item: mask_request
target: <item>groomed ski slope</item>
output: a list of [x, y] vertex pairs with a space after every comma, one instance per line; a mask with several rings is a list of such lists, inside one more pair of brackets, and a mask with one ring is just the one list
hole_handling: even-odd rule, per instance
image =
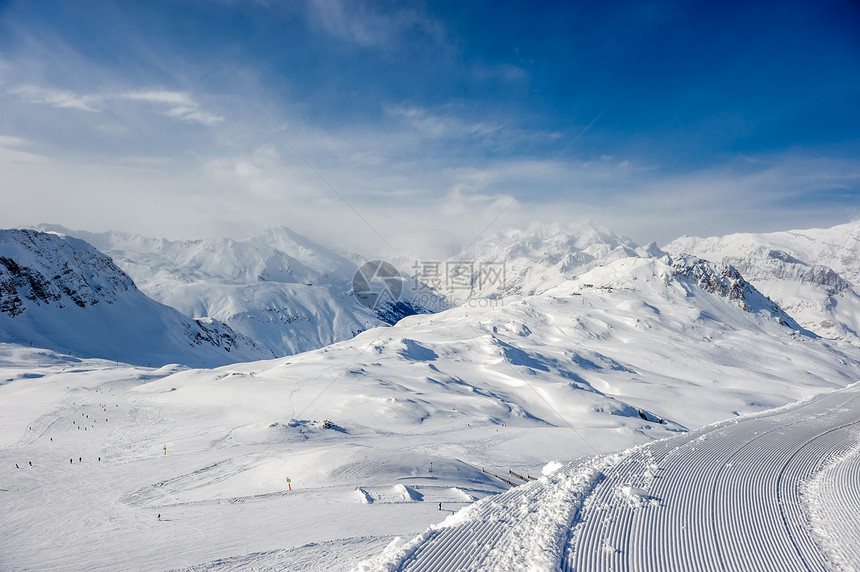
[[847, 388], [768, 412], [711, 425], [685, 435], [553, 470], [550, 465], [540, 480], [470, 506], [406, 544], [393, 543], [377, 558], [363, 563], [359, 569], [417, 570], [558, 569], [568, 571], [695, 570], [856, 570], [860, 565], [860, 524], [855, 516], [860, 513], [860, 447], [860, 383]]

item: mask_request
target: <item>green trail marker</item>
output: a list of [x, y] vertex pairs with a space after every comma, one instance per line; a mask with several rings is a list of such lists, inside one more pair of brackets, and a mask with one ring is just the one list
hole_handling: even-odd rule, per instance
[[288, 484], [289, 489], [291, 492], [291, 480], [288, 476], [286, 479], [286, 481]]

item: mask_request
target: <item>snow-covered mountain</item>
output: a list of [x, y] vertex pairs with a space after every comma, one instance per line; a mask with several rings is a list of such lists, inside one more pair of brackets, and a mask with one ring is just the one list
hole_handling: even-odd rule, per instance
[[382, 302], [371, 307], [358, 300], [352, 291], [355, 272], [365, 261], [357, 257], [349, 259], [311, 241], [285, 227], [269, 229], [262, 234], [246, 240], [218, 239], [174, 241], [115, 232], [93, 233], [71, 230], [53, 225], [40, 225], [39, 229], [59, 232], [86, 240], [111, 257], [117, 265], [130, 275], [141, 290], [154, 299], [193, 317], [216, 319], [254, 340], [276, 356], [291, 355], [348, 339], [369, 328], [391, 324], [405, 316], [426, 311], [415, 301], [408, 278], [401, 281], [404, 288], [399, 300]]
[[860, 220], [828, 229], [813, 229], [760, 234], [738, 234], [708, 238], [682, 237], [667, 245], [664, 250], [674, 254], [687, 253], [732, 265], [760, 290], [776, 302], [803, 326], [824, 337], [845, 340], [860, 345]]
[[473, 296], [496, 298], [513, 294], [528, 295], [540, 294], [595, 267], [629, 256], [660, 254], [658, 249], [651, 253], [648, 248], [640, 248], [634, 243], [594, 224], [583, 224], [567, 229], [545, 227], [529, 230], [509, 230], [485, 237], [450, 259], [445, 267], [450, 273], [457, 269], [458, 262], [467, 265], [472, 277], [467, 290], [453, 275], [447, 276], [443, 291], [454, 298]]
[[[584, 288], [612, 288], [620, 279], [623, 283], [627, 277], [614, 277], [606, 283], [595, 284], [584, 282], [578, 278], [594, 269], [611, 266], [619, 261], [637, 259], [658, 259], [671, 269], [662, 274], [665, 280], [677, 275], [694, 280], [701, 288], [734, 301], [743, 309], [750, 312], [766, 311], [771, 316], [798, 330], [798, 325], [779, 305], [762, 294], [744, 278], [739, 270], [726, 262], [713, 263], [687, 254], [677, 254], [672, 258], [654, 243], [642, 247], [605, 229], [592, 224], [585, 224], [566, 231], [544, 228], [532, 231], [508, 231], [480, 241], [453, 259], [466, 260], [472, 276], [465, 296], [475, 299], [485, 298], [499, 300], [512, 295], [538, 296], [566, 282], [577, 281]], [[445, 292], [456, 300], [458, 293], [449, 281]]]
[[[206, 370], [125, 368], [84, 360], [64, 372], [67, 361], [41, 350], [0, 343], [0, 476], [6, 489], [0, 521], [0, 568], [60, 569], [69, 561], [91, 568], [208, 569], [212, 568], [345, 569], [389, 545], [395, 536], [412, 536], [462, 506], [533, 479], [548, 461], [616, 452], [637, 445], [657, 456], [663, 437], [676, 437], [684, 455], [665, 457], [700, 461], [701, 476], [734, 475], [737, 449], [750, 441], [776, 458], [754, 482], [769, 487], [785, 458], [782, 443], [807, 443], [835, 420], [849, 429], [851, 410], [816, 409], [807, 432], [781, 438], [798, 417], [773, 425], [744, 425], [739, 436], [716, 431], [684, 434], [718, 420], [729, 429], [749, 415], [860, 381], [860, 348], [810, 333], [731, 265], [582, 231], [582, 240], [546, 234], [518, 247], [514, 232], [508, 246], [487, 244], [486, 260], [510, 262], [512, 281], [444, 312], [406, 317], [391, 327], [369, 329], [352, 338], [297, 355]], [[557, 507], [586, 507], [577, 468], [588, 460], [573, 461], [546, 485], [525, 485], [460, 513], [461, 522], [510, 534], [522, 543], [491, 545], [495, 551], [544, 538], [560, 551], [569, 537], [570, 511], [558, 517]], [[237, 287], [264, 274], [288, 280], [332, 267], [277, 248], [291, 258], [267, 265], [229, 245], [217, 253], [203, 251], [197, 258], [170, 254], [190, 284], [198, 271], [205, 286], [222, 269], [257, 264], [234, 275]], [[644, 462], [608, 474], [607, 506], [629, 518], [643, 483], [623, 479], [659, 479], [675, 466]], [[158, 241], [148, 246], [154, 271], [163, 268], [158, 250], [175, 244]], [[666, 511], [675, 528], [689, 513]], [[667, 478], [663, 491], [683, 497]], [[549, 549], [539, 540], [529, 545], [542, 554]], [[537, 560], [513, 560], [526, 568]], [[619, 523], [617, 535], [630, 531]]]
[[139, 291], [130, 277], [117, 267], [112, 260], [82, 240], [29, 230], [0, 230], [0, 341], [21, 343], [87, 356], [95, 356], [132, 363], [160, 365], [167, 363], [214, 366], [233, 362], [273, 357], [252, 341], [215, 320], [193, 320], [174, 309], [151, 300]]

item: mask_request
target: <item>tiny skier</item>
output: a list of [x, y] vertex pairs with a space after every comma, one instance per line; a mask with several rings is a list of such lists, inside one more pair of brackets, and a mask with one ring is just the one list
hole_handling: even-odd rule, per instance
[[157, 516], [157, 520], [160, 521], [161, 519], [161, 517], [160, 512]]
[[82, 457], [79, 457], [79, 462], [82, 462]]
[[18, 469], [20, 468], [18, 464], [16, 463], [15, 465], [17, 470]]
[[439, 505], [439, 509], [441, 512], [442, 508], [442, 504], [440, 501]]
[[30, 467], [31, 466], [32, 468], [32, 461], [28, 461]]

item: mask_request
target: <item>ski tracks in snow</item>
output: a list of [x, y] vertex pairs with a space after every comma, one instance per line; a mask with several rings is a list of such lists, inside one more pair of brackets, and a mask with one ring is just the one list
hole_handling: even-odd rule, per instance
[[[860, 544], [857, 537], [857, 500], [860, 496], [860, 444], [844, 455], [814, 477], [803, 490], [803, 499], [809, 512], [816, 539], [834, 565], [834, 569], [847, 571], [857, 569], [860, 558]], [[860, 435], [855, 434], [855, 439], [860, 440]]]
[[530, 484], [514, 488], [504, 494], [484, 499], [450, 516], [408, 543], [396, 538], [380, 556], [360, 564], [357, 570], [406, 570], [410, 572], [442, 570], [520, 569], [520, 562], [529, 562], [532, 567], [550, 567], [561, 558], [569, 525], [588, 493], [600, 479], [603, 471], [621, 459], [623, 455], [609, 455], [591, 460], [581, 465], [553, 472]]
[[724, 422], [671, 439], [648, 444], [620, 454], [599, 457], [578, 466], [570, 466], [498, 496], [473, 504], [408, 543], [393, 543], [381, 555], [362, 564], [358, 569], [417, 570], [453, 570], [518, 569], [580, 571], [709, 570], [819, 570], [860, 568], [860, 529], [855, 516], [860, 513], [860, 449], [857, 445], [860, 428], [860, 383], [849, 388], [765, 413]]

